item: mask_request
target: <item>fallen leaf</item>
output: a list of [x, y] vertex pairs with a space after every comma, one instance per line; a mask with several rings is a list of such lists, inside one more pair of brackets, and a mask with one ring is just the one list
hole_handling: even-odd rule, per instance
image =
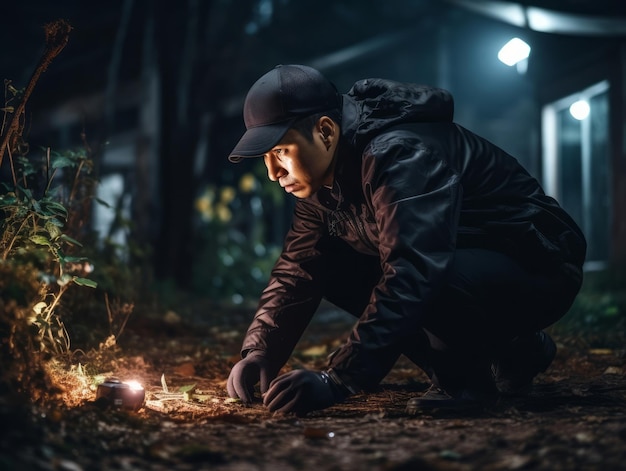
[[167, 311], [163, 318], [163, 321], [168, 324], [172, 325], [179, 324], [181, 321], [181, 316], [174, 311], [170, 310], [168, 311]]
[[588, 352], [593, 355], [608, 355], [613, 354], [613, 350], [612, 349], [604, 348], [596, 348], [588, 350], [590, 351]]
[[612, 366], [608, 366], [603, 373], [603, 375], [623, 375], [624, 371], [620, 367]]
[[586, 432], [580, 432], [575, 435], [576, 440], [580, 443], [593, 443], [595, 437], [591, 434]]
[[301, 352], [303, 356], [311, 357], [315, 357], [327, 355], [328, 349], [326, 345], [320, 345], [318, 346], [314, 346], [307, 349]]

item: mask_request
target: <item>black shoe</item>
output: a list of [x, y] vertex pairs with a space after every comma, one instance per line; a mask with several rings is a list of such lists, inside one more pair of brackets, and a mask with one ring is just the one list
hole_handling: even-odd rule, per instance
[[493, 404], [497, 398], [496, 394], [488, 393], [482, 393], [466, 390], [462, 390], [453, 395], [434, 385], [432, 385], [423, 396], [412, 398], [408, 401], [405, 412], [409, 415], [415, 415], [421, 412], [447, 411], [454, 412], [458, 412], [481, 409]]
[[500, 393], [507, 395], [521, 395], [528, 394], [532, 388], [532, 382], [536, 375], [547, 370], [555, 357], [557, 348], [551, 337], [542, 330], [529, 336], [517, 338], [511, 344], [509, 349], [504, 353], [500, 359], [492, 364], [492, 370], [496, 385]]

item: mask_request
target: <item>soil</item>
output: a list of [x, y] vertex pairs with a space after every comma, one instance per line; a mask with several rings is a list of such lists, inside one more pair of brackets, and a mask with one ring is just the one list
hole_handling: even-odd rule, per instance
[[[346, 402], [301, 418], [271, 415], [260, 403], [248, 407], [227, 397], [225, 384], [231, 367], [238, 358], [238, 349], [252, 313], [251, 309], [205, 312], [204, 318], [182, 320], [172, 313], [156, 318], [139, 318], [132, 320], [98, 374], [139, 380], [145, 388], [146, 403], [137, 411], [122, 409], [95, 401], [95, 386], [76, 381], [76, 375], [56, 373], [63, 390], [63, 403], [45, 408], [13, 405], [3, 399], [0, 403], [0, 419], [4, 425], [0, 441], [0, 469], [15, 470], [317, 470], [626, 470], [626, 372], [623, 333], [607, 333], [607, 339], [595, 338], [592, 343], [582, 337], [552, 333], [560, 349], [550, 369], [536, 378], [534, 391], [527, 397], [503, 400], [485, 411], [452, 414], [440, 412], [408, 417], [404, 408], [409, 398], [422, 394], [428, 387], [427, 377], [403, 357], [375, 393], [350, 397]], [[328, 313], [319, 315], [306, 333], [285, 370], [297, 367], [322, 368], [327, 354], [335, 348], [348, 331], [351, 324], [345, 319]], [[90, 369], [90, 356], [75, 355], [73, 371]]]

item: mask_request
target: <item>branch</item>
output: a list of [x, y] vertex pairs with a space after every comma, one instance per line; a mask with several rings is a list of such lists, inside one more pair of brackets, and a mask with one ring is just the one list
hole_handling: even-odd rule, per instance
[[26, 103], [41, 75], [47, 69], [50, 64], [63, 49], [69, 40], [69, 34], [72, 29], [71, 25], [65, 20], [57, 20], [45, 25], [44, 29], [46, 37], [46, 47], [38, 65], [31, 77], [23, 96], [19, 104], [15, 110], [10, 124], [0, 143], [0, 166], [2, 163], [3, 157], [7, 148], [12, 140], [16, 132], [19, 128], [19, 123], [20, 117], [24, 111]]

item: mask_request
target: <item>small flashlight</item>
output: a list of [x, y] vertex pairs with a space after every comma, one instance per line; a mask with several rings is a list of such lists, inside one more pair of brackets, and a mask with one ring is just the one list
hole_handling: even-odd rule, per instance
[[137, 381], [122, 382], [118, 379], [114, 378], [107, 378], [104, 382], [98, 385], [96, 393], [96, 402], [124, 409], [136, 411], [140, 409], [144, 404], [145, 396], [145, 390]]

